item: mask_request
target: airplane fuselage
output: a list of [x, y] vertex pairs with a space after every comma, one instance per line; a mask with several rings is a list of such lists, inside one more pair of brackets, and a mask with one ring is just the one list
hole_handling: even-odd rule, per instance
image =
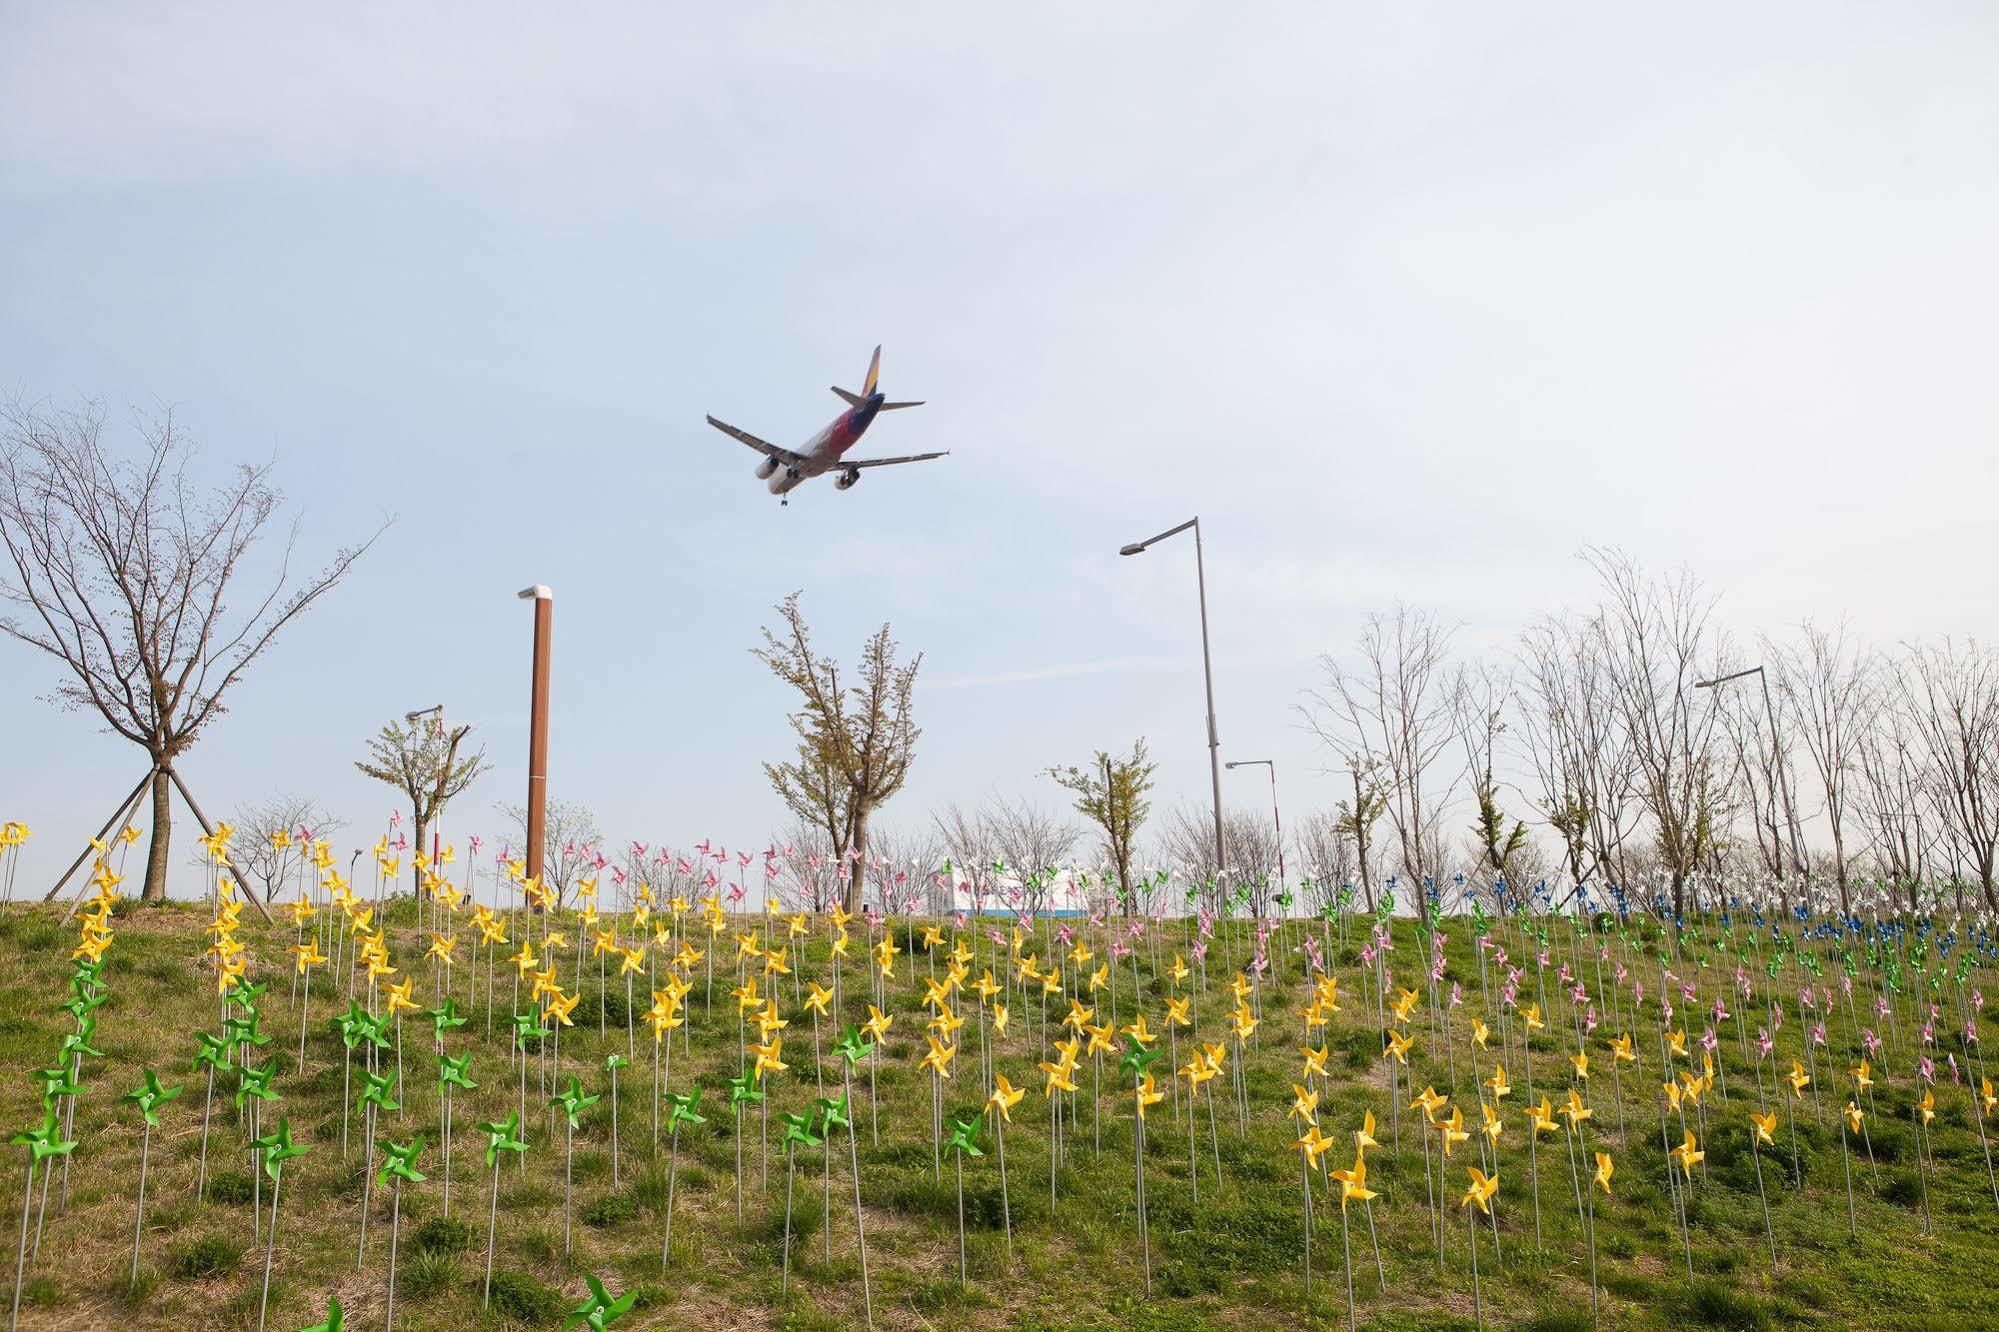
[[842, 456], [860, 440], [879, 412], [882, 394], [873, 394], [859, 406], [849, 408], [817, 433], [798, 450], [802, 460], [794, 466], [787, 466], [772, 458], [757, 467], [756, 475], [767, 480], [768, 490], [775, 495], [785, 495], [807, 480], [838, 470]]

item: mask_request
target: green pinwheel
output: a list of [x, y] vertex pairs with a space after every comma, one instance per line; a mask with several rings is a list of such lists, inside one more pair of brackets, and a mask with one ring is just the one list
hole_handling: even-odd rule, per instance
[[814, 1132], [814, 1120], [811, 1114], [784, 1113], [778, 1116], [783, 1130], [780, 1145], [787, 1163], [783, 1269], [781, 1280], [781, 1295], [788, 1289], [789, 1239], [792, 1227], [792, 1203], [796, 1156], [794, 1148], [801, 1146], [812, 1147], [822, 1145], [824, 1138]]
[[273, 1186], [272, 1210], [268, 1232], [268, 1244], [260, 1297], [259, 1330], [265, 1325], [271, 1271], [276, 1246], [283, 1168], [286, 1161], [305, 1154], [310, 1150], [309, 1145], [295, 1144], [287, 1117], [281, 1116], [279, 1125], [275, 1131], [257, 1139], [253, 1145], [261, 1157], [264, 1171], [270, 1176]]
[[953, 1150], [956, 1171], [961, 1285], [966, 1281], [967, 1273], [963, 1194], [963, 1163], [965, 1156], [980, 1157], [984, 1154], [976, 1143], [979, 1120], [975, 1115], [971, 1120], [950, 1119], [949, 1148]]
[[613, 1299], [598, 1276], [586, 1273], [585, 1279], [590, 1293], [564, 1320], [562, 1328], [580, 1324], [596, 1332], [603, 1332], [610, 1324], [632, 1310], [637, 1300], [637, 1292], [629, 1292]]
[[90, 1043], [94, 1038], [96, 1019], [95, 1015], [86, 1015], [79, 1020], [77, 1031], [64, 1035], [60, 1049], [64, 1057], [79, 1058], [86, 1056], [93, 1058], [104, 1058], [103, 1052], [93, 1047]]
[[108, 996], [100, 991], [86, 992], [73, 976], [72, 981], [73, 994], [70, 999], [57, 1007], [56, 1011], [69, 1013], [80, 1025], [86, 1016], [105, 1002]]
[[143, 1072], [143, 1085], [138, 1089], [125, 1095], [122, 1100], [136, 1105], [140, 1110], [148, 1126], [158, 1126], [157, 1108], [180, 1095], [185, 1088], [181, 1086], [163, 1087], [156, 1073], [148, 1067]]
[[675, 1193], [677, 1180], [678, 1135], [682, 1125], [694, 1126], [706, 1123], [706, 1117], [697, 1112], [702, 1089], [697, 1081], [692, 1092], [684, 1094], [667, 1093], [664, 1098], [669, 1107], [667, 1126], [670, 1134], [669, 1190], [666, 1208], [661, 1268], [663, 1274], [666, 1269], [670, 1247]]
[[438, 1079], [444, 1163], [443, 1180], [443, 1216], [449, 1218], [451, 1153], [455, 1091], [461, 1089], [472, 1091], [477, 1089], [478, 1084], [470, 1079], [468, 1072], [472, 1055], [468, 1052], [455, 1059], [441, 1054], [437, 1056]]
[[269, 988], [269, 981], [252, 983], [239, 976], [234, 978], [233, 983], [226, 996], [230, 1002], [248, 1011], [254, 1012], [257, 1006], [257, 1002]]
[[439, 1007], [429, 1010], [427, 1014], [433, 1022], [435, 1038], [441, 1043], [445, 1034], [449, 1030], [464, 1026], [469, 1019], [457, 1012], [454, 1000], [448, 995]]
[[577, 1076], [571, 1073], [562, 1092], [550, 1099], [550, 1103], [561, 1109], [566, 1117], [565, 1192], [564, 1199], [565, 1239], [565, 1258], [572, 1250], [573, 1144], [574, 1131], [581, 1126], [579, 1116], [582, 1111], [597, 1103], [600, 1096], [586, 1094]]
[[41, 1100], [44, 1110], [52, 1113], [62, 1097], [78, 1095], [84, 1089], [83, 1084], [71, 1082], [69, 1066], [62, 1065], [44, 1069], [36, 1070], [32, 1076], [44, 1084]]
[[327, 1319], [322, 1323], [301, 1329], [300, 1332], [344, 1332], [344, 1316], [342, 1307], [336, 1296], [330, 1299]]
[[537, 1013], [533, 1011], [518, 1012], [513, 1015], [513, 1024], [515, 1028], [515, 1043], [520, 1050], [526, 1051], [530, 1040], [538, 1041], [547, 1037], [551, 1034], [549, 1029], [541, 1025]]
[[833, 1051], [844, 1059], [850, 1071], [874, 1053], [875, 1043], [864, 1040], [858, 1026], [849, 1023], [845, 1032], [833, 1045]]
[[66, 1155], [76, 1147], [75, 1141], [61, 1141], [60, 1121], [51, 1106], [46, 1109], [44, 1122], [38, 1127], [17, 1133], [9, 1139], [10, 1145], [29, 1146], [31, 1154], [31, 1167], [50, 1157]]
[[240, 1046], [251, 1045], [259, 1046], [269, 1044], [273, 1039], [260, 1031], [261, 1014], [256, 1008], [249, 1008], [242, 1013], [225, 1017], [223, 1021], [224, 1028], [230, 1039]]
[[419, 1135], [409, 1144], [403, 1147], [386, 1141], [383, 1145], [386, 1162], [377, 1175], [377, 1186], [391, 1187], [389, 1181], [393, 1178], [391, 1254], [385, 1326], [386, 1332], [392, 1332], [399, 1238], [400, 1192], [403, 1182], [420, 1183], [427, 1177], [415, 1168], [415, 1162], [426, 1144], [423, 1136]]
[[1140, 1080], [1153, 1062], [1159, 1057], [1161, 1052], [1157, 1049], [1148, 1049], [1139, 1043], [1136, 1038], [1128, 1036], [1129, 1045], [1120, 1059], [1119, 1068], [1122, 1075], [1134, 1083]]
[[844, 1092], [840, 1098], [822, 1097], [813, 1100], [813, 1108], [820, 1118], [821, 1132], [828, 1149], [822, 1155], [822, 1231], [825, 1236], [825, 1254], [828, 1264], [832, 1259], [832, 1248], [830, 1220], [831, 1168], [831, 1140], [835, 1130], [843, 1127], [848, 1129], [851, 1137], [853, 1128], [850, 1112], [850, 1096]]
[[233, 1098], [235, 1106], [241, 1108], [253, 1099], [259, 1102], [281, 1098], [271, 1085], [276, 1071], [276, 1059], [274, 1057], [261, 1066], [247, 1066], [241, 1070], [240, 1081]]
[[138, 1183], [132, 1265], [127, 1289], [135, 1288], [143, 1226], [143, 1212], [149, 1160], [150, 1130], [158, 1124], [158, 1107], [182, 1094], [182, 1086], [163, 1087], [154, 1071], [149, 1068], [143, 1071], [143, 1086], [120, 1099], [138, 1107], [143, 1117], [141, 1170]]
[[829, 1136], [832, 1130], [842, 1127], [852, 1128], [850, 1114], [850, 1097], [844, 1094], [837, 1099], [828, 1097], [816, 1099], [813, 1103], [815, 1110], [820, 1114], [823, 1132]]
[[447, 1087], [461, 1088], [469, 1091], [477, 1089], [478, 1084], [469, 1078], [469, 1067], [472, 1056], [469, 1052], [455, 1059], [447, 1056], [438, 1056], [438, 1074], [440, 1089]]
[[742, 1116], [744, 1106], [764, 1102], [765, 1094], [757, 1083], [754, 1071], [746, 1067], [737, 1077], [724, 1080], [730, 1091], [730, 1105], [734, 1116], [736, 1192], [738, 1209], [739, 1229], [743, 1223], [744, 1208], [742, 1174]]
[[348, 1132], [352, 1114], [351, 1076], [353, 1052], [366, 1035], [367, 1013], [357, 1002], [350, 1000], [347, 1010], [328, 1019], [329, 1023], [337, 1029], [343, 1044], [343, 1102], [342, 1141], [343, 1161], [348, 1156]]
[[964, 1155], [981, 1158], [985, 1153], [975, 1144], [980, 1123], [976, 1118], [969, 1120], [959, 1120], [954, 1118], [948, 1121], [952, 1130], [946, 1146]]
[[363, 1105], [385, 1112], [393, 1112], [401, 1107], [390, 1094], [395, 1082], [393, 1074], [376, 1074], [363, 1070], [362, 1077], [365, 1085], [360, 1100]]
[[500, 1156], [505, 1150], [524, 1155], [529, 1145], [519, 1137], [520, 1115], [516, 1110], [503, 1122], [481, 1122], [476, 1127], [488, 1135], [485, 1156], [488, 1167], [494, 1172], [489, 1210], [489, 1226], [483, 1306], [490, 1308], [490, 1293], [497, 1211], [497, 1200]]
[[196, 1200], [201, 1200], [205, 1193], [206, 1154], [212, 1110], [215, 1074], [219, 1071], [227, 1072], [232, 1068], [233, 1040], [226, 1035], [219, 1037], [205, 1031], [197, 1031], [193, 1034], [198, 1044], [198, 1051], [192, 1068], [196, 1070], [206, 1069], [206, 1085]]
[[669, 1106], [668, 1129], [677, 1129], [681, 1124], [698, 1125], [707, 1122], [707, 1118], [697, 1112], [701, 1096], [701, 1088], [697, 1082], [694, 1092], [682, 1094], [668, 1093], [664, 1098]]
[[338, 1029], [342, 1040], [348, 1050], [353, 1050], [363, 1038], [368, 1018], [366, 1011], [358, 1002], [350, 1000], [347, 1010], [328, 1019], [328, 1023]]
[[386, 1162], [377, 1174], [377, 1185], [389, 1188], [391, 1177], [399, 1182], [420, 1183], [428, 1177], [415, 1169], [414, 1163], [425, 1147], [425, 1138], [419, 1134], [409, 1145], [401, 1146], [386, 1141], [381, 1145]]
[[37, 1167], [47, 1158], [68, 1155], [77, 1144], [73, 1141], [62, 1141], [59, 1122], [55, 1109], [51, 1105], [45, 1108], [45, 1118], [40, 1126], [16, 1134], [9, 1140], [12, 1145], [25, 1146], [31, 1150], [24, 1193], [21, 1234], [13, 1299], [14, 1320], [18, 1320], [18, 1309], [27, 1248], [27, 1222], [34, 1190], [34, 1176]]

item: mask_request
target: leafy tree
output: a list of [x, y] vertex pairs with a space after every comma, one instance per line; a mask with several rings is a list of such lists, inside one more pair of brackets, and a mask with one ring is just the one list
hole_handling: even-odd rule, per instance
[[[449, 801], [490, 768], [481, 749], [461, 759], [457, 754], [471, 726], [460, 726], [446, 731], [440, 719], [415, 721], [398, 720], [387, 723], [368, 743], [372, 758], [355, 764], [363, 774], [399, 789], [410, 802], [414, 827], [414, 850], [427, 853], [429, 827], [442, 815]], [[417, 883], [417, 873], [412, 855], [412, 883]]]
[[846, 878], [846, 909], [859, 909], [871, 816], [905, 783], [920, 732], [912, 720], [912, 699], [921, 653], [902, 663], [886, 622], [864, 644], [856, 683], [844, 684], [838, 662], [816, 654], [795, 592], [776, 607], [782, 624], [763, 630], [764, 646], [751, 650], [782, 681], [797, 693], [800, 706], [790, 719], [799, 741], [794, 761], [763, 765], [775, 791], [796, 816], [826, 829], [836, 858], [850, 859], [858, 869]]
[[1050, 768], [1049, 775], [1075, 797], [1074, 808], [1103, 833], [1106, 851], [1116, 873], [1118, 894], [1128, 914], [1132, 909], [1131, 863], [1138, 831], [1151, 812], [1147, 795], [1152, 789], [1156, 765], [1149, 760], [1143, 737], [1137, 740], [1129, 756], [1120, 758], [1099, 750], [1088, 767]]

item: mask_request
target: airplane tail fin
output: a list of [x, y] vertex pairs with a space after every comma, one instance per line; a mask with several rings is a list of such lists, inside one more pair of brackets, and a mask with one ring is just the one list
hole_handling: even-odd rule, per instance
[[[861, 408], [876, 391], [879, 380], [879, 366], [882, 348], [878, 345], [874, 350], [864, 383], [864, 389], [858, 394], [833, 385], [830, 390], [852, 407]], [[924, 405], [922, 401], [882, 402], [877, 410], [895, 410]]]

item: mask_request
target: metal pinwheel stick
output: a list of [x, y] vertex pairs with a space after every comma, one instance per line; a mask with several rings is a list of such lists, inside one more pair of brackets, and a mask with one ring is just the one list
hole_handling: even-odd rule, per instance
[[158, 1124], [157, 1108], [181, 1094], [182, 1086], [162, 1087], [153, 1069], [145, 1069], [143, 1086], [121, 1099], [138, 1106], [143, 1118], [141, 1167], [137, 1191], [132, 1265], [127, 1290], [136, 1288], [139, 1257], [142, 1237], [145, 1196], [151, 1129]]
[[423, 1136], [419, 1135], [406, 1147], [384, 1142], [384, 1151], [387, 1161], [377, 1176], [377, 1183], [389, 1188], [388, 1181], [393, 1177], [392, 1198], [392, 1236], [385, 1326], [386, 1332], [393, 1332], [394, 1303], [399, 1235], [400, 1193], [403, 1182], [420, 1183], [427, 1177], [415, 1169], [415, 1162], [426, 1144]]
[[660, 1272], [665, 1273], [669, 1257], [677, 1175], [678, 1137], [681, 1124], [692, 1126], [707, 1123], [706, 1118], [697, 1112], [702, 1090], [697, 1082], [692, 1093], [678, 1094], [668, 1093], [665, 1098], [669, 1105], [668, 1127], [671, 1141], [669, 1175], [669, 1187], [666, 1209]]
[[266, 1320], [270, 1279], [277, 1238], [279, 1203], [284, 1162], [292, 1158], [303, 1155], [311, 1149], [308, 1145], [294, 1145], [288, 1119], [281, 1116], [279, 1128], [274, 1132], [258, 1140], [256, 1145], [261, 1157], [263, 1170], [270, 1175], [273, 1185], [272, 1211], [267, 1235], [268, 1241], [260, 1298], [258, 1332], [263, 1332]]

